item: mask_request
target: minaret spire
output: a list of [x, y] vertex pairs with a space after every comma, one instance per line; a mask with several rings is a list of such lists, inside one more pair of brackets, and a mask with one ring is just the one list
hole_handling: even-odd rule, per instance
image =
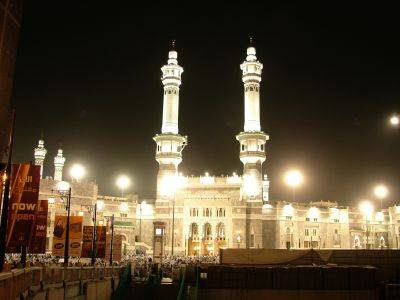
[[41, 134], [41, 138], [38, 142], [38, 145], [34, 150], [35, 165], [39, 165], [41, 167], [40, 172], [40, 177], [42, 180], [43, 174], [43, 166], [45, 157], [47, 153], [47, 151], [45, 147], [44, 148], [44, 143], [43, 134]]
[[269, 137], [265, 133], [261, 131], [260, 118], [260, 86], [263, 64], [259, 62], [256, 56], [256, 50], [254, 46], [252, 37], [250, 37], [250, 44], [246, 52], [247, 55], [245, 60], [240, 66], [242, 73], [242, 80], [244, 84], [244, 131], [235, 137], [240, 143], [240, 159], [244, 165], [243, 194], [246, 199], [250, 199], [262, 201], [262, 163], [266, 160], [265, 149], [265, 144]]
[[157, 195], [160, 196], [163, 178], [170, 176], [174, 176], [177, 174], [178, 166], [182, 160], [182, 151], [185, 146], [188, 138], [179, 134], [178, 120], [179, 114], [179, 94], [181, 82], [181, 76], [183, 72], [183, 68], [178, 63], [178, 54], [175, 48], [175, 40], [172, 40], [172, 49], [169, 51], [167, 64], [161, 68], [162, 74], [161, 80], [163, 84], [163, 114], [162, 119], [161, 134], [156, 135], [154, 138], [157, 144], [156, 160], [159, 164], [157, 191]]
[[54, 174], [54, 180], [58, 181], [62, 181], [62, 177], [63, 169], [65, 162], [66, 158], [63, 155], [63, 150], [61, 149], [61, 145], [60, 143], [57, 155], [54, 158], [54, 165], [55, 169]]

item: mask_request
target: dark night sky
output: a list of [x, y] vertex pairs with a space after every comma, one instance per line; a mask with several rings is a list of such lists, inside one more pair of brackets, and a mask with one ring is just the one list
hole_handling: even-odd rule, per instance
[[176, 37], [180, 63], [184, 68], [180, 102], [180, 132], [189, 136], [189, 145], [185, 150], [181, 170], [185, 174], [201, 175], [206, 171], [218, 175], [243, 170], [238, 157], [239, 146], [234, 136], [243, 129], [243, 89], [239, 64], [244, 60], [249, 34], [254, 34], [258, 57], [264, 65], [261, 99], [262, 129], [270, 135], [267, 161], [264, 165], [271, 181], [271, 199], [288, 199], [290, 193], [282, 182], [283, 171], [295, 166], [305, 173], [306, 181], [298, 193], [299, 200], [335, 200], [343, 204], [354, 204], [364, 197], [371, 197], [371, 187], [376, 183], [385, 182], [391, 190], [390, 200], [393, 204], [400, 194], [398, 186], [400, 171], [399, 153], [400, 133], [385, 124], [387, 115], [400, 110], [400, 51], [397, 11], [390, 7], [364, 6], [339, 8], [311, 6], [267, 6], [254, 9], [245, 7], [240, 15], [236, 8], [226, 8], [216, 16], [207, 16], [202, 8], [177, 11], [172, 7], [163, 11], [159, 7], [141, 8], [128, 4], [102, 6], [97, 2], [48, 2], [26, 1], [16, 69], [13, 100], [17, 110], [15, 160], [31, 161], [34, 147], [43, 131], [48, 154], [44, 175], [53, 175], [53, 160], [58, 143], [62, 143], [67, 159], [66, 168], [76, 161], [87, 166], [89, 178], [98, 180], [101, 193], [118, 194], [113, 181], [119, 173], [129, 174], [134, 180], [133, 191], [145, 197], [154, 197], [157, 166], [154, 158], [155, 146], [152, 137], [161, 130], [162, 92], [160, 67], [166, 63], [170, 40]]

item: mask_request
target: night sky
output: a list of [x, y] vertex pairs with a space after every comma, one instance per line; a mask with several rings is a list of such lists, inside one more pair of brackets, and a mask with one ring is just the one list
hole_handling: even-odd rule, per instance
[[17, 110], [15, 161], [29, 161], [33, 159], [33, 149], [43, 132], [48, 153], [44, 174], [53, 176], [53, 160], [60, 142], [67, 158], [66, 170], [74, 161], [84, 164], [88, 170], [87, 178], [98, 181], [100, 193], [119, 195], [114, 180], [119, 173], [129, 174], [135, 183], [131, 190], [143, 197], [154, 197], [158, 166], [154, 158], [155, 144], [152, 137], [161, 131], [162, 101], [161, 66], [166, 63], [171, 39], [176, 39], [179, 62], [184, 68], [180, 97], [179, 133], [189, 136], [189, 145], [184, 151], [180, 170], [185, 174], [200, 175], [207, 171], [214, 175], [229, 174], [242, 171], [236, 134], [243, 130], [243, 88], [239, 65], [244, 60], [249, 35], [253, 35], [259, 60], [264, 64], [261, 98], [262, 129], [270, 135], [264, 167], [271, 181], [270, 198], [274, 200], [289, 199], [291, 194], [283, 182], [283, 174], [288, 168], [297, 167], [305, 173], [305, 183], [297, 192], [299, 200], [334, 200], [342, 204], [355, 204], [365, 198], [373, 199], [372, 186], [383, 181], [390, 190], [389, 202], [394, 203], [400, 194], [398, 185], [400, 172], [400, 130], [388, 127], [387, 118], [391, 113], [400, 111], [400, 49], [397, 10], [391, 7], [364, 6], [335, 8], [301, 5], [296, 6], [226, 7], [214, 16], [207, 16], [208, 8], [192, 8], [178, 11], [174, 6], [164, 9], [155, 5], [146, 9], [136, 6], [131, 2], [103, 5], [97, 1], [53, 2], [26, 1], [15, 74], [13, 102]]

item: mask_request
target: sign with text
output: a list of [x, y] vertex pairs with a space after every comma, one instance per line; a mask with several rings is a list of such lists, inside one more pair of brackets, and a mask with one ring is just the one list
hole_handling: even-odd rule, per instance
[[[70, 216], [69, 237], [69, 256], [75, 257], [79, 257], [81, 254], [82, 230], [83, 216]], [[53, 237], [53, 249], [52, 254], [58, 256], [63, 256], [65, 249], [66, 232], [67, 220], [67, 216], [55, 216], [54, 228]]]
[[27, 247], [33, 243], [35, 243], [36, 226], [37, 217], [39, 213], [42, 214], [46, 213], [46, 219], [47, 217], [47, 206], [40, 206], [38, 201], [40, 178], [40, 166], [29, 164], [13, 164], [10, 184], [10, 198], [8, 214], [8, 222], [6, 240], [6, 252], [13, 253], [20, 253], [22, 246]]
[[[122, 235], [114, 235], [113, 240], [113, 261], [120, 261], [122, 256]], [[111, 236], [111, 234], [107, 234], [106, 241], [106, 259], [109, 260], [110, 256]]]
[[[93, 226], [84, 226], [83, 231], [83, 236], [82, 253], [81, 257], [85, 257], [88, 258], [92, 257], [93, 234]], [[105, 258], [106, 236], [106, 226], [96, 226], [96, 258]]]
[[28, 253], [36, 254], [45, 253], [46, 251], [46, 244], [47, 228], [48, 206], [48, 200], [39, 200], [38, 211], [36, 215], [35, 223], [33, 227], [33, 237], [30, 241], [28, 248]]

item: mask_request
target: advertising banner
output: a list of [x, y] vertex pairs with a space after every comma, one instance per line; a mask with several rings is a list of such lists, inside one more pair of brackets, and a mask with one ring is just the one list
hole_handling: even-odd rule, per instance
[[21, 246], [27, 247], [35, 242], [36, 227], [35, 225], [39, 210], [42, 215], [44, 207], [40, 207], [38, 199], [40, 179], [40, 166], [36, 166], [31, 164], [13, 164], [10, 186], [10, 197], [8, 217], [8, 222], [6, 240], [6, 252], [11, 253], [17, 253], [21, 252]]
[[105, 258], [106, 244], [106, 226], [97, 226], [96, 239], [96, 258]]
[[48, 206], [48, 200], [39, 200], [38, 210], [36, 216], [35, 223], [33, 227], [33, 237], [30, 241], [28, 248], [28, 253], [36, 254], [45, 253], [46, 251], [46, 242], [47, 228]]
[[[82, 253], [81, 257], [90, 258], [92, 257], [93, 232], [93, 226], [84, 226], [83, 231], [83, 236]], [[96, 226], [96, 258], [105, 258], [106, 236], [106, 226]]]
[[[83, 216], [70, 216], [69, 239], [69, 256], [75, 257], [79, 257], [81, 253], [82, 230]], [[64, 256], [66, 235], [67, 216], [55, 216], [54, 228], [53, 237], [53, 249], [52, 254], [58, 256]]]
[[[115, 235], [114, 233], [113, 242], [113, 261], [120, 261], [122, 257], [122, 235]], [[108, 234], [106, 240], [106, 259], [109, 260], [110, 256], [111, 235], [112, 234]]]

